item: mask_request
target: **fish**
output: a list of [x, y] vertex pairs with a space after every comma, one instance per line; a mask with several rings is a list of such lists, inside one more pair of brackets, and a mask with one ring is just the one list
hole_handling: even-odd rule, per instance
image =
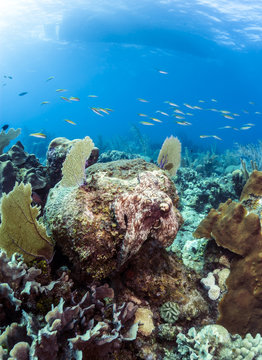
[[88, 97], [95, 98], [99, 97], [96, 95], [91, 95], [93, 94], [89, 95], [88, 96]]
[[61, 99], [68, 102], [71, 102], [67, 97], [61, 96], [60, 97]]
[[12, 76], [8, 76], [9, 79], [13, 79], [13, 77]]
[[45, 101], [41, 102], [41, 105], [49, 104], [51, 102], [49, 101]]
[[213, 98], [210, 100], [213, 102], [217, 102], [217, 100]]
[[6, 124], [2, 126], [2, 130], [4, 131], [7, 130], [7, 129], [9, 126], [10, 125]]
[[249, 101], [250, 106], [251, 105], [255, 105], [256, 104], [252, 101]]
[[103, 117], [103, 114], [100, 113], [98, 108], [92, 107], [89, 108], [94, 112], [94, 113]]
[[215, 112], [219, 112], [219, 110], [214, 108], [212, 108], [208, 110]]
[[187, 112], [186, 115], [190, 116], [194, 116], [194, 114]]
[[55, 76], [51, 76], [47, 78], [46, 81], [47, 82], [55, 78], [53, 77]]
[[255, 114], [260, 115], [262, 114], [261, 112], [257, 111], [256, 110]]
[[2, 85], [3, 87], [7, 85], [8, 84], [4, 83]]
[[176, 123], [180, 125], [187, 126], [192, 125], [192, 123], [185, 121], [179, 122], [181, 121], [176, 121]]
[[156, 122], [162, 123], [162, 121], [156, 118], [152, 117], [150, 117], [150, 119]]
[[69, 99], [71, 101], [76, 101], [76, 102], [80, 101], [80, 98], [71, 96]]
[[185, 119], [185, 117], [179, 115], [175, 115], [176, 118], [179, 119]]
[[166, 116], [168, 116], [170, 115], [164, 112], [159, 110], [157, 110], [156, 113], [159, 113]]
[[143, 121], [139, 122], [144, 125], [153, 126], [154, 124], [149, 122]]
[[244, 126], [255, 126], [255, 124], [251, 123], [248, 123], [244, 124]]
[[76, 125], [76, 123], [69, 119], [64, 119], [65, 121], [73, 125]]
[[197, 100], [201, 103], [204, 103], [206, 101], [202, 100]]
[[168, 74], [168, 72], [163, 70], [159, 70], [157, 71], [161, 74]]
[[110, 114], [109, 113], [105, 108], [98, 107], [100, 108], [97, 108], [97, 110], [102, 112], [106, 114]]
[[148, 103], [149, 101], [145, 99], [141, 98], [137, 98], [137, 100], [144, 103]]
[[226, 125], [228, 126], [219, 127], [219, 129], [225, 129], [232, 128], [232, 126]]
[[171, 106], [175, 107], [179, 107], [180, 106], [172, 102], [168, 101], [164, 101], [164, 103], [167, 103]]
[[63, 89], [60, 88], [55, 90], [57, 92], [62, 92], [69, 91], [67, 89]]
[[229, 115], [225, 115], [227, 114], [223, 115], [225, 118], [229, 119], [233, 119], [235, 118]]
[[224, 110], [223, 110], [219, 111], [223, 114], [230, 114], [232, 112]]
[[212, 137], [218, 140], [223, 140], [221, 138], [216, 135], [200, 135], [200, 138], [208, 138]]
[[193, 109], [195, 109], [195, 107], [190, 105], [186, 103], [182, 104], [188, 108]]
[[136, 114], [142, 117], [148, 117], [148, 115], [141, 113]]
[[45, 134], [38, 132], [36, 133], [32, 133], [28, 136], [32, 136], [38, 138], [43, 138], [43, 139], [47, 137]]
[[185, 115], [183, 111], [176, 109], [175, 108], [174, 113], [182, 114]]
[[106, 110], [110, 112], [115, 111], [113, 109], [107, 108], [103, 108]]
[[22, 96], [23, 96], [29, 93], [27, 92], [22, 92], [17, 95]]
[[239, 128], [242, 130], [247, 130], [251, 128], [251, 126], [243, 126]]
[[237, 113], [233, 113], [232, 115], [236, 117], [237, 116], [241, 116]]
[[193, 109], [203, 110], [204, 109], [198, 106], [194, 106]]

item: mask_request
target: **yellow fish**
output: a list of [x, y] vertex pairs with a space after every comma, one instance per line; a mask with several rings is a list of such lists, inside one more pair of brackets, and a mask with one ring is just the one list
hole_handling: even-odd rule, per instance
[[54, 76], [50, 76], [50, 77], [46, 79], [46, 83], [47, 82], [51, 80], [54, 79]]
[[49, 101], [45, 101], [41, 102], [41, 105], [48, 104], [51, 102]]
[[61, 96], [60, 97], [61, 99], [68, 102], [71, 102], [67, 97]]
[[76, 123], [69, 119], [64, 119], [65, 121], [73, 125], [76, 125]]
[[242, 130], [247, 130], [251, 128], [251, 126], [243, 126], [239, 128]]
[[139, 122], [144, 125], [150, 125], [148, 126], [153, 125], [155, 124], [149, 122], [143, 121]]
[[181, 121], [176, 121], [176, 123], [180, 125], [187, 126], [192, 125], [192, 123], [185, 121], [179, 122]]
[[188, 108], [193, 109], [195, 109], [195, 107], [190, 105], [186, 103], [182, 104]]
[[168, 116], [170, 115], [164, 112], [159, 110], [157, 110], [156, 113], [159, 113], [166, 116]]
[[221, 113], [224, 114], [230, 114], [230, 111], [222, 110], [221, 109]]
[[172, 102], [168, 101], [164, 101], [164, 103], [167, 103], [171, 106], [175, 107], [179, 107], [180, 106]]
[[148, 103], [149, 101], [142, 98], [138, 98], [137, 100], [144, 103]]
[[218, 140], [223, 140], [221, 138], [215, 135], [212, 135], [212, 137]]
[[96, 114], [103, 117], [103, 114], [100, 113], [99, 108], [91, 107], [89, 108]]
[[56, 89], [56, 92], [64, 92], [69, 90], [66, 89], [62, 89], [58, 88], [60, 89]]
[[156, 118], [152, 117], [149, 118], [156, 122], [162, 123], [162, 121]]
[[180, 110], [176, 109], [175, 111], [174, 109], [174, 113], [183, 114], [184, 116], [184, 112]]
[[43, 139], [47, 137], [45, 134], [39, 132], [37, 133], [32, 133], [28, 136], [32, 136], [38, 138], [43, 138]]
[[229, 115], [223, 115], [225, 118], [229, 119], [233, 119], [235, 118]]
[[139, 116], [144, 117], [148, 117], [148, 115], [142, 113], [138, 113]]
[[202, 100], [197, 100], [201, 103], [204, 103], [206, 101]]
[[76, 102], [80, 101], [80, 98], [71, 96], [69, 99], [69, 100], [74, 101], [78, 101]]

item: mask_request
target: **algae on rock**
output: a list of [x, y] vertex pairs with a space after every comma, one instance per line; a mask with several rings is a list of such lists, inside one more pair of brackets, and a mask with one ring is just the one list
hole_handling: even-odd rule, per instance
[[10, 257], [16, 251], [24, 256], [25, 261], [29, 261], [37, 257], [42, 257], [49, 261], [52, 259], [53, 253], [53, 244], [50, 238], [47, 234], [44, 225], [38, 222], [37, 218], [39, 214], [39, 208], [36, 206], [30, 206], [32, 201], [31, 196], [32, 188], [30, 183], [26, 184], [21, 183], [20, 185], [16, 184], [14, 188], [8, 195], [4, 194], [1, 200], [1, 217], [2, 222], [0, 228], [0, 247], [4, 249]]

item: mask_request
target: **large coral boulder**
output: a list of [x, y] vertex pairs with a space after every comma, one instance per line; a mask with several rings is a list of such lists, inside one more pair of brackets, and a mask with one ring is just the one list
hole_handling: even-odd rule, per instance
[[114, 271], [120, 269], [133, 255], [137, 253], [146, 240], [150, 240], [162, 247], [167, 247], [172, 243], [182, 222], [182, 218], [176, 207], [178, 200], [175, 186], [166, 173], [153, 164], [148, 163], [140, 159], [134, 160], [124, 160], [103, 164], [95, 164], [88, 168], [86, 185], [79, 187], [63, 187], [60, 183], [50, 191], [46, 205], [45, 220], [54, 239], [63, 252], [80, 270], [93, 278], [100, 279], [106, 277]]

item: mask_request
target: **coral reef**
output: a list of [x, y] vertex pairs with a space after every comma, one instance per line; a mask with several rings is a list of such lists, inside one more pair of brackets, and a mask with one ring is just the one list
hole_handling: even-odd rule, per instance
[[9, 151], [1, 155], [0, 156], [0, 194], [10, 192], [13, 188], [16, 182], [22, 182], [31, 184], [33, 190], [42, 193], [47, 186], [46, 175], [46, 171], [35, 156], [24, 151], [23, 145], [19, 141], [9, 149]]
[[32, 198], [31, 199], [32, 188], [29, 182], [25, 186], [22, 182], [20, 185], [16, 184], [13, 190], [7, 194], [3, 194], [1, 201], [1, 215], [0, 236], [0, 247], [6, 250], [7, 254], [11, 255], [16, 252], [22, 253], [26, 261], [30, 261], [36, 257], [42, 257], [49, 261], [53, 258], [53, 244], [50, 238], [46, 233], [45, 227], [37, 219], [39, 214], [39, 210], [37, 206], [31, 206]]
[[[47, 177], [50, 187], [54, 187], [56, 183], [60, 181], [62, 177], [62, 167], [66, 157], [72, 147], [75, 143], [79, 141], [79, 139], [69, 140], [63, 137], [59, 137], [52, 140], [49, 144], [46, 157], [47, 157]], [[87, 167], [95, 163], [98, 159], [99, 152], [98, 148], [94, 147], [91, 152], [91, 154], [85, 167]]]
[[161, 147], [158, 157], [157, 162], [160, 168], [168, 171], [171, 176], [175, 175], [180, 165], [181, 159], [181, 144], [177, 137], [170, 136], [169, 138], [167, 137]]
[[160, 315], [162, 319], [166, 322], [171, 324], [175, 323], [178, 319], [180, 314], [180, 308], [178, 304], [174, 302], [170, 302], [170, 301], [163, 304], [160, 309]]
[[12, 128], [10, 128], [7, 133], [2, 129], [2, 130], [0, 133], [0, 154], [2, 154], [5, 147], [9, 145], [10, 141], [14, 139], [20, 135], [21, 131], [21, 129], [20, 128], [15, 130]]
[[244, 188], [239, 203], [229, 200], [225, 203], [220, 205], [217, 211], [212, 209], [208, 215], [200, 224], [195, 233], [196, 237], [214, 238], [217, 244], [225, 248], [238, 255], [233, 262], [230, 274], [227, 281], [228, 291], [224, 296], [219, 305], [220, 316], [217, 323], [224, 325], [231, 333], [236, 333], [244, 335], [250, 332], [253, 336], [262, 331], [261, 298], [262, 288], [260, 280], [262, 275], [261, 255], [262, 249], [262, 238], [260, 217], [261, 215], [261, 194], [262, 172], [254, 171], [251, 175]]
[[64, 187], [58, 184], [49, 192], [45, 213], [45, 221], [48, 226], [53, 238], [61, 248], [62, 252], [87, 275], [96, 278], [102, 278], [117, 270], [132, 256], [138, 251], [143, 243], [150, 238], [163, 246], [169, 246], [174, 239], [182, 221], [181, 216], [176, 208], [178, 199], [174, 185], [165, 173], [154, 165], [138, 159], [137, 160], [123, 161], [92, 165], [87, 170], [86, 185], [79, 187]]

